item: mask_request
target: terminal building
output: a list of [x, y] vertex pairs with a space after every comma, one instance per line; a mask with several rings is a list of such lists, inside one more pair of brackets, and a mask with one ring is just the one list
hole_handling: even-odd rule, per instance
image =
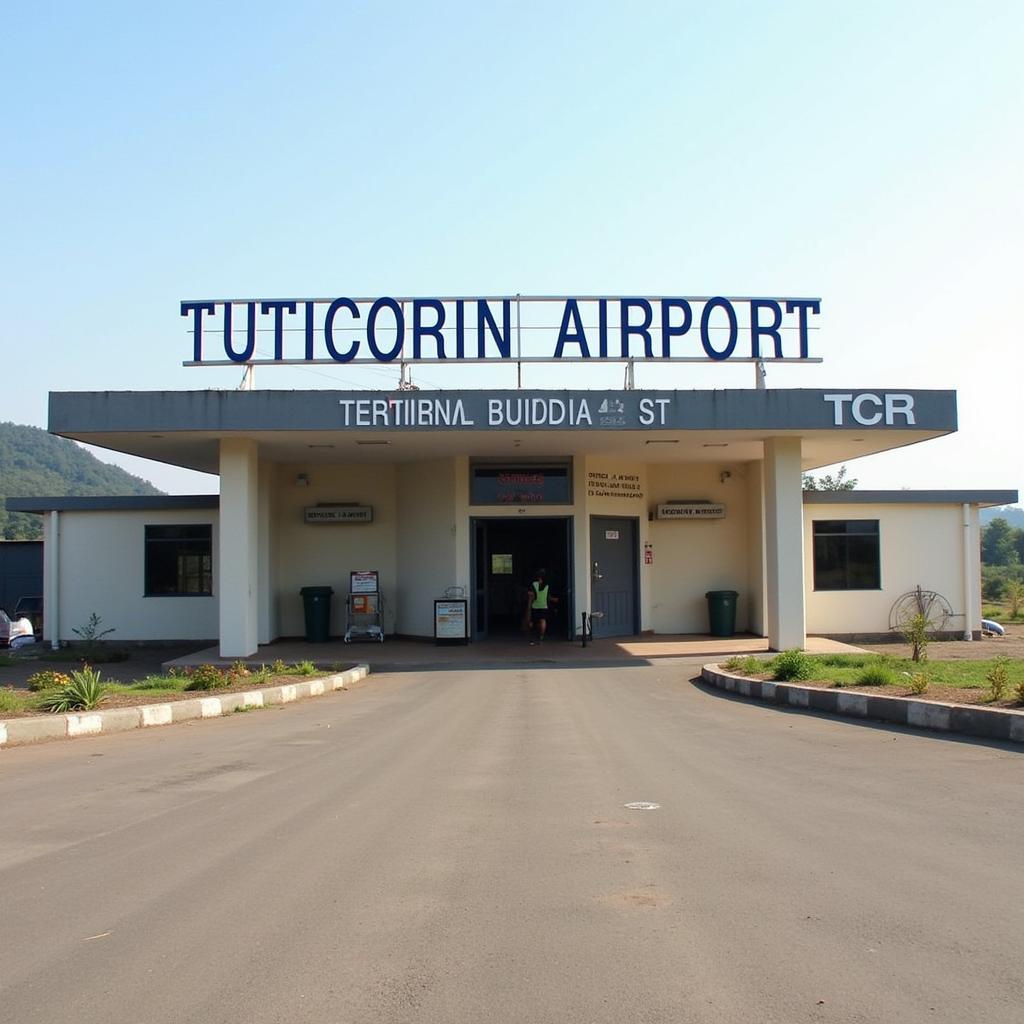
[[[434, 600], [457, 592], [466, 595], [469, 640], [516, 634], [523, 620], [523, 596], [537, 567], [545, 566], [560, 608], [551, 634], [574, 638], [588, 615], [596, 637], [707, 633], [709, 590], [737, 591], [737, 630], [766, 637], [771, 649], [802, 647], [808, 634], [852, 639], [890, 634], [895, 602], [918, 588], [942, 596], [949, 613], [944, 628], [962, 638], [981, 635], [979, 508], [1017, 501], [1015, 491], [802, 491], [804, 472], [949, 434], [958, 428], [954, 391], [825, 389], [646, 390], [628, 386], [614, 390], [308, 391], [269, 390], [52, 393], [48, 428], [58, 436], [219, 476], [220, 496], [9, 498], [7, 508], [45, 516], [45, 638], [52, 643], [75, 639], [72, 630], [96, 612], [121, 640], [210, 640], [224, 657], [246, 657], [279, 638], [303, 636], [302, 587], [329, 586], [343, 598], [352, 572], [378, 572], [385, 634], [429, 638], [435, 635]], [[331, 634], [344, 633], [345, 602], [335, 600]], [[231, 359], [252, 367], [255, 346], [249, 346]], [[493, 317], [498, 336], [511, 337], [511, 321]], [[749, 361], [759, 361], [756, 332]]]

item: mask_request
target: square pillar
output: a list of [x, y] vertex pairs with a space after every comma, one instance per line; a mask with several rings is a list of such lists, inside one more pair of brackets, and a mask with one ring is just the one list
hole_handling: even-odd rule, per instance
[[220, 442], [220, 489], [218, 589], [220, 656], [226, 658], [245, 657], [256, 653], [258, 645], [258, 576], [259, 554], [258, 505], [258, 447], [255, 441], [244, 438], [223, 438]]
[[258, 469], [258, 579], [258, 642], [263, 645], [271, 643], [277, 637], [277, 625], [273, 600], [276, 582], [272, 530], [272, 504], [274, 485], [274, 468], [272, 464], [265, 463]]
[[806, 642], [805, 621], [801, 441], [800, 437], [777, 437], [764, 440], [765, 580], [765, 618], [770, 649], [778, 651], [804, 647]]

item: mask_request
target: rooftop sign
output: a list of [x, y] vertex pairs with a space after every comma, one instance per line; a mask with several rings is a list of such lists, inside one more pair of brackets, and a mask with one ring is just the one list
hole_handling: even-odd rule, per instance
[[192, 357], [185, 365], [435, 362], [560, 362], [645, 360], [758, 362], [765, 361], [821, 362], [810, 354], [810, 332], [820, 311], [820, 298], [691, 297], [501, 296], [497, 297], [413, 298], [258, 299], [182, 301], [181, 316], [188, 318], [193, 339]]

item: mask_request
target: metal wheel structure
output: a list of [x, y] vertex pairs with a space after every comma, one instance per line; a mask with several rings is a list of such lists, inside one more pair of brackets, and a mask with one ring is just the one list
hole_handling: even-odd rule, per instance
[[926, 590], [918, 586], [915, 590], [902, 594], [892, 605], [889, 618], [889, 629], [895, 631], [903, 631], [919, 613], [925, 616], [927, 633], [944, 632], [954, 612], [949, 602], [942, 594], [932, 590]]

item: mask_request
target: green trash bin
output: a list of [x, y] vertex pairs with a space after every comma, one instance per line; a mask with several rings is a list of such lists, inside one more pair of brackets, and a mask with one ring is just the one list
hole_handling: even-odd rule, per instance
[[729, 590], [707, 591], [705, 595], [708, 604], [710, 635], [718, 637], [730, 637], [735, 635], [737, 591]]
[[300, 589], [304, 606], [305, 628], [305, 641], [310, 642], [326, 642], [329, 638], [331, 599], [334, 590], [328, 586], [307, 586]]

